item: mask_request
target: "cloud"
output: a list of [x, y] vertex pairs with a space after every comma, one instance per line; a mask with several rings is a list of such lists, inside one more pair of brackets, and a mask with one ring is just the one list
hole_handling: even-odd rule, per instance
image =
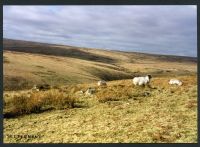
[[3, 37], [8, 38], [18, 39], [61, 44], [88, 47], [102, 48], [126, 51], [135, 51], [160, 54], [168, 54], [190, 56], [197, 56], [197, 19], [196, 6], [187, 6], [181, 5], [183, 6], [3, 6]]

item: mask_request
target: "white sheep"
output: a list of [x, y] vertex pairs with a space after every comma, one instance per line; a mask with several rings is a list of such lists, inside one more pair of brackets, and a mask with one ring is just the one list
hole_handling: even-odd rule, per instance
[[107, 86], [107, 85], [106, 81], [100, 80], [102, 81], [98, 81], [97, 85], [98, 83], [98, 86]]
[[144, 77], [134, 77], [133, 80], [133, 84], [135, 85], [139, 85], [139, 86], [148, 84], [150, 82], [151, 76], [152, 75], [148, 75]]
[[177, 85], [181, 86], [182, 84], [182, 82], [180, 80], [176, 79], [171, 79], [169, 82], [170, 85]]

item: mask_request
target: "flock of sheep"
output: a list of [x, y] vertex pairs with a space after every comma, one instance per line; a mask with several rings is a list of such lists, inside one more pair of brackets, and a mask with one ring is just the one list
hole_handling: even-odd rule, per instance
[[[144, 86], [150, 83], [150, 79], [153, 77], [150, 75], [146, 75], [148, 76], [140, 77], [134, 77], [133, 79], [133, 83], [136, 87], [136, 85], [143, 86]], [[182, 82], [180, 80], [176, 79], [171, 79], [169, 82], [170, 85], [176, 85], [181, 86], [182, 84]], [[94, 93], [95, 93], [95, 89], [90, 87], [85, 93], [86, 95], [90, 95]], [[97, 85], [100, 86], [107, 86], [107, 85], [106, 81], [102, 80], [98, 81]], [[81, 91], [82, 94], [85, 92]]]
[[[136, 85], [143, 86], [147, 85], [149, 84], [152, 77], [151, 75], [146, 75], [148, 76], [140, 77], [134, 77], [133, 79], [133, 83], [136, 87]], [[31, 89], [35, 91], [46, 90], [50, 89], [51, 86], [47, 84], [44, 84], [40, 85], [33, 85], [35, 86]], [[182, 84], [182, 82], [180, 80], [176, 79], [171, 79], [169, 82], [170, 85], [176, 85], [181, 86]], [[98, 81], [97, 85], [100, 86], [107, 86], [107, 85], [106, 81], [102, 80]], [[89, 95], [94, 93], [95, 91], [95, 89], [90, 87], [90, 89], [89, 87], [85, 94], [89, 94]], [[83, 91], [80, 92], [84, 93]]]
[[[150, 75], [148, 75], [144, 77], [134, 77], [133, 80], [133, 84], [136, 85], [141, 85], [139, 86], [144, 85], [145, 85], [149, 83], [151, 78], [153, 77]], [[180, 80], [176, 79], [171, 79], [169, 82], [170, 85], [177, 85], [181, 86], [182, 84], [182, 82]]]
[[[150, 80], [152, 77], [151, 75], [146, 75], [148, 76], [140, 77], [134, 77], [133, 80], [133, 84], [135, 85], [139, 85], [140, 86], [149, 84]], [[170, 85], [177, 85], [181, 86], [182, 84], [182, 82], [180, 80], [176, 79], [171, 79], [169, 82]], [[98, 81], [98, 86], [103, 86], [107, 85], [106, 82], [107, 81]]]

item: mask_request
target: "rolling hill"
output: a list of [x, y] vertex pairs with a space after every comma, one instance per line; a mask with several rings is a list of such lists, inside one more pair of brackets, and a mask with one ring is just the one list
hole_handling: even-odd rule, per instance
[[157, 55], [140, 53], [115, 51], [76, 47], [52, 44], [48, 44], [35, 42], [7, 39], [3, 39], [3, 56], [4, 90], [16, 90], [30, 88], [35, 84], [42, 83], [47, 83], [53, 85], [73, 84], [84, 83], [90, 83], [102, 79], [107, 81], [125, 79], [130, 79], [137, 75], [152, 74], [152, 76], [156, 76], [173, 75], [173, 76], [180, 75], [196, 74], [197, 70], [197, 58], [175, 56]]
[[[52, 44], [48, 44], [16, 40], [3, 39], [3, 75], [4, 79], [3, 110], [4, 121], [3, 122], [3, 142], [6, 143], [198, 143], [197, 129], [197, 58], [148, 54], [132, 52], [126, 52], [84, 48]], [[132, 80], [133, 76], [151, 74], [152, 78], [149, 86], [142, 87], [133, 85]], [[54, 86], [48, 90], [42, 91], [36, 91], [29, 89], [33, 87], [32, 84], [47, 83]], [[183, 86], [171, 85], [168, 84], [169, 79], [176, 77], [183, 82]], [[108, 81], [106, 87], [97, 86], [97, 81], [101, 79]], [[95, 93], [88, 95], [86, 91], [90, 88], [94, 88]]]

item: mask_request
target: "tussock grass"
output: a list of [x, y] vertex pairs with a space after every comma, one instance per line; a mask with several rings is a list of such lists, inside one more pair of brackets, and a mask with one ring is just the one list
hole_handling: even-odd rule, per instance
[[[17, 102], [31, 114], [11, 119], [4, 118], [4, 142], [7, 143], [197, 143], [197, 81], [196, 76], [181, 76], [176, 78], [183, 80], [183, 86], [173, 86], [168, 84], [167, 81], [172, 77], [165, 77], [153, 78], [150, 86], [142, 87], [132, 85], [132, 80], [121, 80], [109, 82], [107, 83], [107, 87], [98, 87], [96, 83], [88, 84], [68, 85], [47, 91], [32, 93], [29, 98], [30, 102], [23, 97]], [[7, 138], [5, 134], [14, 134], [37, 134], [42, 137], [35, 139], [24, 139]], [[4, 110], [12, 111], [13, 100], [9, 93], [5, 93], [4, 96]], [[96, 92], [90, 96], [78, 93], [81, 90], [85, 91], [90, 87], [95, 88]], [[53, 111], [48, 111], [37, 114], [33, 114], [38, 110], [37, 105], [39, 108], [39, 112], [53, 108]], [[22, 93], [17, 92], [19, 97]], [[24, 105], [25, 100], [28, 104]], [[18, 106], [18, 110], [20, 110], [20, 106]], [[17, 132], [12, 131], [17, 129]], [[20, 112], [24, 113], [24, 110]]]
[[21, 94], [15, 95], [11, 98], [8, 101], [4, 102], [4, 117], [13, 117], [25, 114], [36, 113], [42, 112], [51, 109], [59, 109], [74, 108], [77, 101], [75, 96], [70, 93], [59, 92], [58, 90], [52, 89], [51, 90], [38, 92], [34, 93], [26, 94]]
[[[4, 124], [4, 143], [197, 143], [197, 58], [193, 58], [144, 54], [140, 53], [130, 53], [92, 49], [78, 48], [67, 46], [51, 45], [21, 41], [4, 40], [4, 82], [4, 97], [3, 102]], [[132, 78], [137, 75], [140, 76], [150, 74], [153, 76], [150, 87], [138, 87], [132, 85]], [[46, 83], [52, 86], [57, 85], [54, 89], [32, 93], [24, 89], [32, 88], [35, 83]], [[6, 136], [11, 134], [16, 135], [24, 135], [31, 134], [41, 136], [38, 138], [10, 138]], [[169, 78], [177, 78], [184, 82], [182, 86], [173, 86], [168, 84]], [[107, 87], [97, 87], [96, 82], [101, 79], [109, 81]], [[79, 92], [85, 91], [90, 87], [95, 88], [95, 93], [89, 96]], [[46, 111], [53, 109], [53, 111]]]
[[146, 97], [151, 95], [149, 91], [150, 90], [152, 90], [148, 87], [142, 87], [130, 85], [124, 85], [121, 84], [117, 85], [113, 85], [105, 88], [99, 91], [96, 95], [99, 102], [104, 102], [102, 103], [109, 101], [118, 101], [122, 100], [135, 99], [135, 100], [140, 98], [141, 97]]

